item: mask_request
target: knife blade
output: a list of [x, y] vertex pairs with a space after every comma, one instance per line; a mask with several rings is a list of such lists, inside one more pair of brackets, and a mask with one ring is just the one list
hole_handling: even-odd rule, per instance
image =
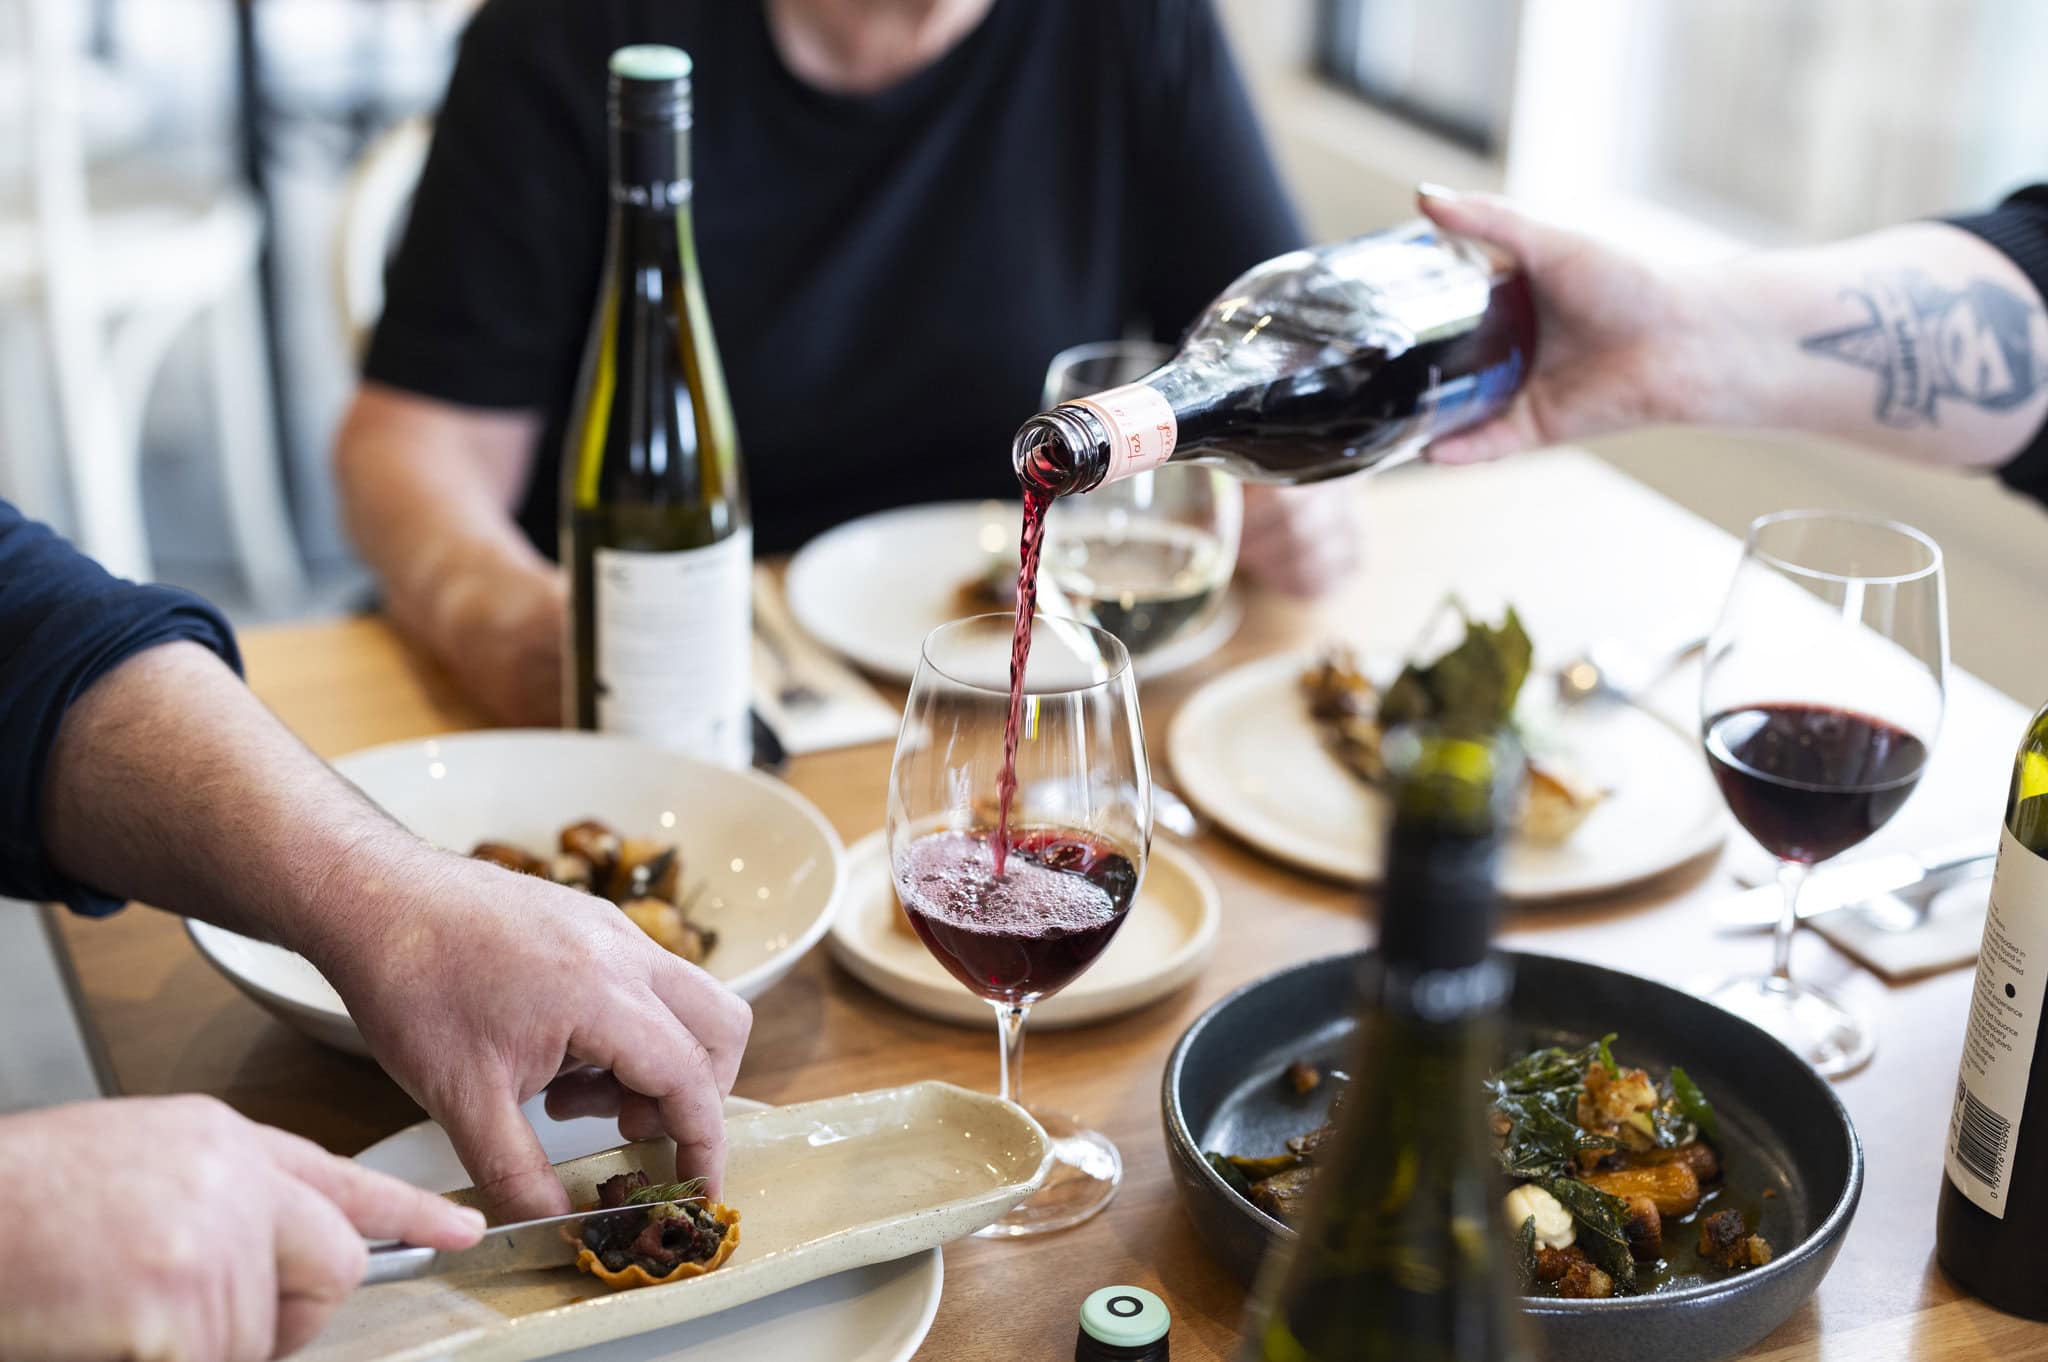
[[704, 1201], [700, 1196], [664, 1202], [648, 1202], [527, 1221], [487, 1230], [478, 1244], [464, 1250], [443, 1250], [399, 1244], [379, 1246], [371, 1250], [362, 1285], [372, 1285], [419, 1278], [486, 1272], [498, 1273], [565, 1266], [575, 1262], [582, 1244], [582, 1232], [587, 1223], [630, 1213], [643, 1213], [658, 1205], [673, 1205]]
[[[1975, 842], [1921, 854], [1896, 853], [1826, 868], [1813, 874], [1800, 891], [1799, 918], [1803, 921], [1920, 886], [1935, 888], [1941, 883], [1978, 872], [1996, 853]], [[1775, 925], [1783, 909], [1783, 891], [1775, 884], [1766, 884], [1718, 902], [1712, 910], [1718, 926], [1733, 929], [1767, 928]]]

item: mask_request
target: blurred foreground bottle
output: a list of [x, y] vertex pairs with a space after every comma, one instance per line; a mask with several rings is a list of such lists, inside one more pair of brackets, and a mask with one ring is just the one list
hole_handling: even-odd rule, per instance
[[2043, 1048], [2044, 988], [2048, 988], [2048, 707], [2034, 715], [2016, 757], [1954, 1098], [1935, 1230], [1940, 1267], [1960, 1286], [2001, 1310], [2034, 1318], [2048, 1318], [2048, 1279], [2037, 1256], [2041, 1225], [2048, 1219], [2048, 1080], [2033, 1082]]
[[1536, 319], [1527, 279], [1513, 262], [1478, 243], [1448, 236], [1419, 220], [1392, 230], [1277, 257], [1240, 277], [1194, 322], [1177, 356], [1139, 381], [1054, 407], [1024, 423], [1013, 441], [1013, 463], [1026, 491], [1053, 497], [1080, 492], [1170, 462], [1209, 462], [1254, 482], [1306, 483], [1387, 465], [1435, 437], [1482, 422], [1509, 403], [1535, 360]]
[[1497, 914], [1496, 868], [1520, 767], [1507, 742], [1398, 729], [1388, 740], [1394, 806], [1378, 948], [1365, 969], [1358, 1042], [1332, 1155], [1320, 1159], [1311, 1204], [1291, 1249], [1277, 1249], [1266, 1263], [1242, 1356], [1248, 1362], [1489, 1362], [1534, 1358], [1514, 1306], [1508, 1245], [1498, 1230], [1497, 1172], [1485, 1131], [1485, 1080], [1499, 1060], [1500, 1018], [1510, 986], [1509, 968], [1489, 944]]
[[731, 765], [745, 765], [750, 755], [751, 529], [741, 454], [703, 295], [690, 223], [691, 59], [675, 47], [623, 47], [611, 58], [609, 90], [611, 201], [607, 252], [563, 459], [561, 557], [571, 578], [565, 705], [567, 726], [624, 733]]

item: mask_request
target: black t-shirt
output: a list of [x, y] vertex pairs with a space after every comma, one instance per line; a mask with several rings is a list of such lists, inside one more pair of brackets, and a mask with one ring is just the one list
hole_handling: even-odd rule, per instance
[[[2006, 254], [2027, 277], [2043, 300], [2048, 300], [2048, 184], [2029, 186], [2010, 196], [1996, 208], [1982, 214], [1948, 219], [1955, 225], [1972, 232]], [[2007, 485], [2048, 505], [2048, 422], [1997, 472]], [[2048, 363], [2043, 357], [2034, 357], [2036, 369]]]
[[1143, 328], [1170, 339], [1238, 272], [1303, 242], [1208, 0], [997, 0], [981, 23], [935, 64], [874, 97], [834, 96], [807, 86], [781, 63], [760, 0], [488, 0], [466, 33], [365, 370], [367, 378], [461, 405], [544, 410], [547, 420], [518, 518], [544, 553], [556, 552], [560, 444], [602, 261], [606, 207], [605, 70], [610, 52], [632, 42], [674, 43], [694, 56], [694, 222], [708, 302], [736, 413], [761, 551], [787, 550], [834, 523], [894, 504], [1015, 493], [1007, 446], [1019, 422], [1036, 410], [1047, 361], [1062, 348]]

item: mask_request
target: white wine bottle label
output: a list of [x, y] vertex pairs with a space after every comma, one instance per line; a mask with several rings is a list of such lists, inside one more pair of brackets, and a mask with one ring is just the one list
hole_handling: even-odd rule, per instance
[[1168, 400], [1155, 389], [1141, 382], [1110, 389], [1080, 400], [1079, 404], [1093, 409], [1109, 427], [1111, 453], [1105, 483], [1156, 468], [1170, 458], [1177, 442], [1177, 419]]
[[743, 531], [706, 548], [670, 552], [645, 552], [599, 548], [594, 551], [595, 700], [597, 728], [739, 768], [750, 761], [751, 533]]
[[2006, 830], [2002, 835], [1965, 1037], [1945, 1159], [1947, 1176], [1959, 1192], [1991, 1215], [2003, 1218], [2048, 978], [2048, 859], [2029, 850]]

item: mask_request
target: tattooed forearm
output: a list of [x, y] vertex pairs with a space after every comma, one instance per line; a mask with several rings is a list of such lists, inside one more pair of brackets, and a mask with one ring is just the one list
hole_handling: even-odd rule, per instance
[[1859, 305], [1865, 318], [1858, 324], [1807, 336], [1799, 343], [1806, 352], [1872, 370], [1879, 380], [1874, 416], [1881, 424], [1901, 428], [1937, 425], [1937, 401], [1965, 402], [1990, 411], [2010, 411], [2048, 386], [2048, 319], [2039, 303], [1981, 277], [1956, 289], [1935, 283], [1923, 271], [1908, 269], [1887, 275], [1869, 274], [1861, 287], [1845, 289], [1842, 297]]

